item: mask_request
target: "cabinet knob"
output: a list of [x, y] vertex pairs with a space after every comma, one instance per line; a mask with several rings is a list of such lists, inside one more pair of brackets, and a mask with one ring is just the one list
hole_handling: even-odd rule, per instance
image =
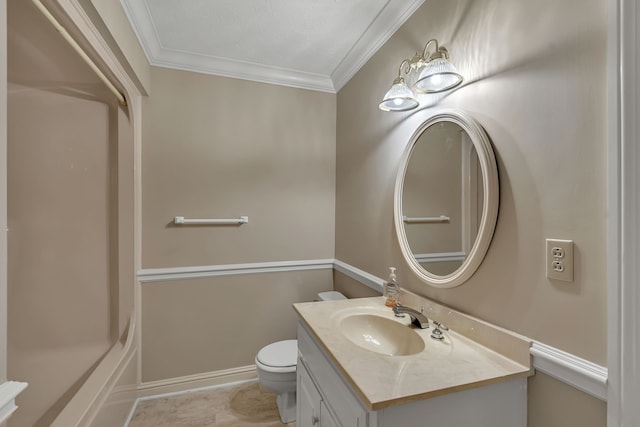
[[312, 425], [315, 425], [319, 423], [319, 418], [320, 417], [314, 416], [311, 417]]

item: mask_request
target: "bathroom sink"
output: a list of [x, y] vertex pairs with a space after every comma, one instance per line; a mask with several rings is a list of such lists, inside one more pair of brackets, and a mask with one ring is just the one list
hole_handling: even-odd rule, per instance
[[339, 329], [344, 336], [355, 344], [367, 350], [381, 354], [396, 356], [412, 355], [421, 352], [425, 346], [423, 339], [411, 328], [393, 319], [373, 314], [354, 314], [342, 318], [339, 324]]

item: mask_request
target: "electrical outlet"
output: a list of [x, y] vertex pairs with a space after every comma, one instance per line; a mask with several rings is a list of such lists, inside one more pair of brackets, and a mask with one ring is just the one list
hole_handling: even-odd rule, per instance
[[556, 247], [552, 247], [551, 251], [554, 258], [561, 259], [563, 258], [565, 253], [563, 248], [562, 248], [558, 246], [554, 246]]
[[556, 272], [560, 273], [564, 272], [564, 263], [561, 261], [557, 261], [557, 260], [552, 262], [552, 268], [554, 272]]
[[573, 241], [569, 240], [546, 239], [546, 274], [548, 278], [562, 281], [573, 282]]

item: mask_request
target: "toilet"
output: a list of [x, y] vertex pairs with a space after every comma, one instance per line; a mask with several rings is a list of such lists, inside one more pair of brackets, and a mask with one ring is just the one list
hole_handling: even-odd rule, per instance
[[[287, 424], [296, 420], [296, 369], [298, 352], [297, 347], [297, 340], [285, 340], [272, 343], [262, 348], [258, 353], [255, 359], [256, 367], [260, 384], [266, 389], [277, 394], [277, 405], [282, 423]], [[337, 290], [318, 293], [316, 301], [342, 300], [347, 298]]]

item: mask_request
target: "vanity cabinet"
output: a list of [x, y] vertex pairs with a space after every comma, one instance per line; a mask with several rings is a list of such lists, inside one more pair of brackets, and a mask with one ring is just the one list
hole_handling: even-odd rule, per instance
[[339, 427], [340, 425], [329, 410], [320, 393], [303, 363], [299, 360], [297, 368], [297, 421], [297, 425], [301, 426], [305, 425], [320, 427]]
[[[298, 323], [297, 409], [297, 427], [440, 427], [463, 426], [486, 427], [526, 427], [526, 377], [521, 377], [478, 387], [422, 399], [410, 396], [400, 399], [396, 402], [387, 402], [374, 408], [368, 408], [366, 403], [358, 396], [349, 382], [305, 326], [302, 321]], [[393, 387], [393, 384], [383, 384], [382, 387]]]
[[[314, 354], [309, 357], [300, 355], [297, 367], [297, 411], [296, 426], [301, 427], [366, 427], [367, 414], [360, 404], [347, 388], [343, 381], [331, 367], [323, 363], [318, 363]], [[309, 371], [313, 368], [313, 376]]]
[[297, 368], [297, 427], [367, 427], [367, 413], [358, 400], [304, 327], [299, 324], [298, 331], [298, 348], [299, 354]]

